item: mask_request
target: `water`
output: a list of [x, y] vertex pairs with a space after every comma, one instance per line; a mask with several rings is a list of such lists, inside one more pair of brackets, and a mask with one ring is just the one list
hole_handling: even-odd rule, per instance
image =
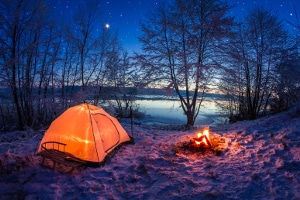
[[[148, 98], [141, 100], [137, 100], [136, 102], [140, 107], [146, 114], [147, 116], [144, 123], [151, 124], [172, 124], [179, 125], [186, 124], [186, 117], [183, 113], [179, 100], [172, 99], [168, 99], [164, 100], [158, 98], [156, 99], [149, 99]], [[224, 117], [220, 116], [219, 110], [215, 103], [213, 99], [209, 99], [208, 101], [204, 101], [200, 109], [200, 111], [195, 123], [195, 125], [205, 125], [216, 126], [220, 124], [220, 123], [224, 123]]]

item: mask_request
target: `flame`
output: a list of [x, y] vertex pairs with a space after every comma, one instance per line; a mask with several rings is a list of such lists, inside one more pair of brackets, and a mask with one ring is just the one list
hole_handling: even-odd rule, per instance
[[209, 127], [205, 127], [207, 128], [204, 128], [203, 135], [206, 135], [207, 139], [210, 139], [209, 131]]
[[198, 132], [197, 135], [197, 139], [198, 139], [203, 136], [207, 136], [205, 137], [203, 137], [201, 141], [197, 140], [195, 140], [196, 145], [202, 145], [200, 144], [208, 145], [208, 141], [206, 141], [210, 139], [209, 128], [210, 127], [206, 127], [206, 129], [205, 127], [202, 134], [202, 132]]
[[204, 145], [208, 145], [208, 143], [206, 139], [207, 138], [203, 138], [202, 143], [203, 141]]
[[202, 135], [202, 133], [200, 132], [198, 133], [197, 134], [197, 138], [200, 138]]

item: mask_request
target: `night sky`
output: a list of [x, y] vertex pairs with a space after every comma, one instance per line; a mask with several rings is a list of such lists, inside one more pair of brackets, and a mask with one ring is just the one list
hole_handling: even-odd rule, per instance
[[[125, 49], [129, 51], [138, 51], [140, 48], [139, 43], [137, 38], [140, 34], [140, 29], [139, 22], [149, 11], [157, 6], [159, 1], [155, 0], [100, 0], [99, 10], [100, 8], [103, 12], [103, 26], [108, 23], [110, 29], [118, 32], [121, 41]], [[288, 22], [296, 23], [295, 8], [300, 19], [300, 1], [298, 0], [249, 0], [228, 0], [229, 3], [236, 6], [230, 13], [241, 19], [248, 11], [256, 5], [262, 5], [278, 14], [284, 25], [289, 30], [293, 31], [292, 26]], [[53, 7], [60, 15], [60, 16], [65, 18], [69, 16], [73, 15], [78, 6], [78, 3], [84, 3], [84, 0], [75, 1], [73, 0], [49, 0], [54, 7]]]

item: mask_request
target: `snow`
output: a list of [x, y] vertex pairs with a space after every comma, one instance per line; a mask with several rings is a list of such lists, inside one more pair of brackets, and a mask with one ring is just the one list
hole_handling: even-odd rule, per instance
[[[78, 168], [69, 174], [64, 172], [65, 167], [59, 164], [55, 171], [49, 165], [41, 166], [41, 157], [36, 154], [38, 146], [43, 136], [43, 131], [36, 131], [29, 129], [25, 131], [18, 131], [0, 134], [0, 199], [300, 199], [300, 105], [290, 110], [277, 115], [263, 118], [258, 120], [238, 122], [234, 124], [215, 127], [210, 127], [212, 134], [219, 135], [227, 139], [228, 147], [218, 155], [211, 152], [206, 152], [202, 154], [176, 154], [176, 146], [194, 136], [195, 130], [186, 131], [171, 127], [163, 129], [161, 125], [148, 125], [141, 122], [135, 123], [134, 128], [135, 144], [125, 144], [100, 168]], [[120, 124], [131, 134], [130, 123], [122, 120]]]

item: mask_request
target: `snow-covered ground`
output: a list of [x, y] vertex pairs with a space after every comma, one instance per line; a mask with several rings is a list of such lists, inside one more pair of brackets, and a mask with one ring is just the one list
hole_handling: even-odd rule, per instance
[[[208, 152], [204, 154], [176, 154], [176, 146], [194, 136], [195, 131], [184, 131], [171, 128], [167, 129], [158, 126], [139, 123], [134, 125], [135, 144], [127, 144], [122, 146], [113, 157], [109, 159], [102, 168], [79, 168], [69, 174], [40, 165], [41, 157], [36, 154], [39, 143], [44, 133], [31, 130], [6, 133], [0, 134], [0, 199], [136, 199], [300, 199], [300, 106], [295, 108], [277, 115], [253, 121], [246, 121], [219, 127], [211, 127], [211, 132], [225, 137], [228, 143], [228, 148], [218, 155]], [[130, 135], [130, 124], [124, 121], [120, 121]], [[57, 169], [64, 170], [64, 166], [59, 165]]]

